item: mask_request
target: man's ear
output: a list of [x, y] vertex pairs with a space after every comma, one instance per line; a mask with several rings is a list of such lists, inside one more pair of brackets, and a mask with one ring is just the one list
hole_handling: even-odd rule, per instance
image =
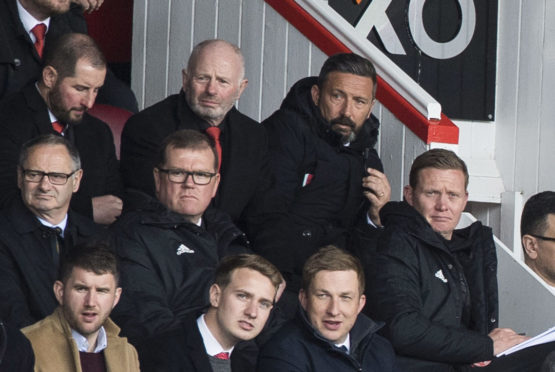
[[157, 167], [153, 168], [153, 175], [155, 187], [155, 195], [159, 196], [160, 186], [160, 178], [161, 176], [159, 171]]
[[413, 206], [413, 190], [411, 186], [410, 185], [406, 185], [403, 189], [403, 195], [405, 200], [409, 205]]
[[218, 188], [221, 178], [220, 173], [217, 173], [214, 177], [214, 181], [212, 195], [211, 197], [214, 198], [217, 192]]
[[307, 303], [307, 295], [303, 289], [302, 288], [299, 292], [298, 298], [301, 305], [304, 310], [306, 311]]
[[371, 101], [369, 110], [367, 116], [366, 114], [366, 119], [367, 121], [370, 117], [372, 113], [373, 108], [376, 102], [376, 99], [374, 98], [372, 98], [372, 101]]
[[316, 84], [314, 85], [313, 85], [311, 89], [311, 93], [312, 99], [315, 105], [317, 106], [319, 105], [320, 93], [319, 88]]
[[218, 308], [222, 291], [218, 284], [214, 284], [210, 287], [209, 291], [209, 295], [211, 307]]
[[119, 301], [121, 297], [122, 292], [122, 288], [120, 287], [116, 287], [115, 291], [115, 295], [114, 302], [112, 308], [112, 309], [116, 306]]
[[77, 192], [80, 186], [80, 182], [82, 178], [83, 172], [83, 171], [84, 170], [80, 169], [76, 171], [73, 176], [73, 193]]
[[54, 284], [53, 287], [54, 293], [57, 300], [60, 305], [63, 305], [63, 301], [64, 285], [61, 281], [57, 280]]
[[45, 66], [42, 71], [42, 79], [43, 83], [48, 89], [52, 89], [56, 84], [58, 78], [58, 74], [55, 68], [51, 66]]
[[539, 247], [538, 246], [537, 239], [530, 235], [526, 234], [522, 236], [522, 245], [525, 253], [530, 259], [534, 260], [536, 259], [538, 255], [538, 251]]
[[187, 89], [188, 77], [189, 79], [188, 73], [186, 68], [183, 68], [182, 71], [182, 87], [184, 91]]
[[361, 294], [359, 301], [359, 305], [357, 314], [361, 312], [364, 307], [366, 302], [366, 298], [364, 294], [362, 296]]
[[239, 91], [237, 99], [239, 99], [243, 92], [246, 88], [248, 85], [248, 79], [245, 78], [241, 80], [239, 86]]
[[21, 167], [18, 166], [17, 169], [17, 184], [19, 189], [22, 189], [23, 183], [23, 176]]

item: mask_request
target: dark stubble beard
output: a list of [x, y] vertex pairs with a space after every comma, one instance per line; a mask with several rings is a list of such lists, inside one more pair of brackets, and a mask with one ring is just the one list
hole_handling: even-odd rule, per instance
[[[57, 119], [63, 123], [75, 125], [79, 124], [82, 120], [83, 116], [78, 119], [73, 119], [71, 116], [71, 111], [75, 108], [71, 108], [68, 110], [63, 107], [62, 99], [59, 87], [58, 85], [55, 85], [53, 89], [48, 93], [48, 97], [49, 107], [52, 113]], [[83, 115], [87, 108], [85, 107], [80, 107], [84, 110]]]
[[[341, 135], [341, 139], [344, 144], [348, 143], [352, 143], [356, 139], [356, 135], [355, 130], [356, 126], [354, 122], [349, 118], [344, 116], [339, 117], [335, 118], [330, 121], [330, 125], [332, 130], [340, 135]], [[342, 131], [334, 129], [334, 125], [339, 124], [347, 126], [351, 128], [350, 132], [346, 134]]]

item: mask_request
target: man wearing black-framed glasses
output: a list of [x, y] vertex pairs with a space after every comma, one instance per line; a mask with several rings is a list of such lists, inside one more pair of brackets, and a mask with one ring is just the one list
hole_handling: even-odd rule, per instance
[[525, 262], [550, 288], [552, 293], [555, 294], [555, 192], [551, 191], [545, 191], [534, 195], [528, 199], [523, 209], [521, 221], [521, 241], [525, 255]]
[[166, 138], [160, 148], [153, 172], [156, 199], [144, 193], [130, 190], [130, 197], [139, 201], [140, 209], [126, 211], [112, 228], [116, 248], [122, 262], [122, 287], [127, 295], [123, 296], [112, 316], [133, 344], [147, 336], [152, 336], [168, 330], [177, 328], [185, 318], [208, 305], [206, 294], [211, 283], [214, 270], [221, 258], [229, 254], [244, 251], [247, 243], [245, 236], [233, 223], [227, 214], [209, 206], [217, 191], [220, 180], [218, 157], [214, 140], [199, 131], [185, 129], [173, 133]]
[[60, 136], [50, 134], [35, 138], [25, 143], [21, 149], [17, 170], [17, 182], [21, 196], [14, 199], [9, 208], [0, 212], [0, 292], [0, 317], [19, 327], [30, 325], [50, 314], [57, 307], [57, 302], [52, 292], [52, 286], [56, 278], [59, 263], [74, 245], [96, 235], [100, 230], [90, 219], [70, 211], [70, 204], [73, 194], [78, 191], [83, 174], [79, 153], [68, 140]]

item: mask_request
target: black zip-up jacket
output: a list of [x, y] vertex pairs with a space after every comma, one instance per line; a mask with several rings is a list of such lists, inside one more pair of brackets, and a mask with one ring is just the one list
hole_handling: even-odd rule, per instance
[[[383, 171], [382, 163], [373, 147], [377, 139], [379, 123], [373, 116], [364, 123], [355, 141], [348, 146], [344, 146], [339, 135], [330, 129], [330, 125], [322, 116], [319, 109], [311, 99], [310, 88], [318, 82], [316, 76], [299, 80], [291, 89], [278, 111], [262, 122], [268, 132], [270, 164], [274, 184], [266, 193], [256, 231], [248, 231], [256, 250], [276, 265], [288, 280], [288, 289], [297, 292], [303, 264], [322, 245], [333, 244], [344, 247], [348, 232], [352, 228], [361, 209], [367, 210], [366, 198], [362, 194], [362, 182], [365, 166]], [[307, 175], [312, 175], [311, 182], [306, 181]]]
[[498, 323], [498, 299], [496, 274], [497, 260], [491, 229], [477, 222], [466, 228], [454, 231], [452, 239], [448, 241], [434, 231], [426, 220], [412, 207], [405, 202], [389, 202], [379, 213], [386, 228], [378, 244], [378, 251], [367, 302], [373, 318], [386, 321], [385, 333], [400, 356], [401, 365], [406, 365], [408, 370], [413, 371], [443, 366], [445, 371], [450, 371], [451, 366], [493, 359], [493, 342], [487, 335]]
[[126, 213], [116, 222], [111, 231], [114, 244], [121, 262], [121, 283], [123, 290], [122, 297], [112, 316], [127, 337], [134, 343], [140, 338], [176, 328], [187, 315], [195, 313], [209, 305], [208, 290], [213, 281], [213, 273], [220, 259], [228, 254], [245, 252], [248, 244], [245, 236], [232, 222], [228, 215], [216, 209], [208, 209], [203, 216], [203, 227], [198, 226], [185, 220], [182, 215], [170, 211], [155, 199], [144, 195], [146, 201], [142, 209]]
[[399, 371], [395, 366], [395, 356], [392, 346], [387, 340], [376, 333], [384, 324], [374, 322], [363, 314], [359, 314], [350, 333], [350, 353], [344, 352], [322, 336], [311, 324], [302, 308], [298, 313], [297, 318], [287, 324], [274, 335], [261, 349], [257, 366], [257, 371], [264, 372], [336, 372], [342, 371], [381, 372]]

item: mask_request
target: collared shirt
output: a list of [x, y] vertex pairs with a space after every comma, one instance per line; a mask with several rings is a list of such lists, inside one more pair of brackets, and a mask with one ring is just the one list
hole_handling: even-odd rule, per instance
[[54, 225], [47, 221], [39, 217], [37, 217], [37, 218], [41, 224], [47, 227], [54, 228], [58, 227], [59, 228], [61, 229], [61, 237], [64, 238], [65, 229], [67, 225], [68, 216], [67, 213], [66, 214], [62, 221], [59, 223], [55, 225]]
[[215, 338], [212, 334], [207, 325], [204, 318], [206, 314], [203, 314], [197, 318], [197, 325], [203, 341], [205, 349], [208, 355], [213, 356], [222, 352], [227, 352], [231, 356], [234, 346], [227, 350], [225, 350]]
[[[58, 120], [54, 114], [53, 114], [49, 108], [48, 109], [49, 118], [51, 123], [51, 124], [57, 121], [59, 121]], [[35, 83], [35, 86], [42, 98], [42, 96], [41, 92], [38, 86], [38, 83]], [[60, 134], [63, 136], [65, 136], [65, 132], [67, 128], [67, 125], [66, 125], [63, 130]]]
[[343, 343], [337, 344], [335, 344], [336, 347], [341, 348], [343, 346], [345, 346], [347, 350], [347, 353], [350, 353], [350, 334], [347, 334], [347, 335]]
[[[102, 325], [98, 332], [95, 349], [93, 351], [94, 353], [98, 353], [103, 351], [107, 346], [107, 339], [105, 330]], [[88, 352], [89, 344], [86, 338], [78, 332], [72, 329], [72, 336], [75, 341], [80, 352]]]
[[16, 1], [19, 17], [24, 28], [29, 35], [29, 36], [34, 44], [36, 42], [36, 38], [31, 31], [37, 24], [42, 23], [46, 25], [48, 33], [48, 30], [51, 17], [49, 17], [42, 21], [38, 20], [31, 15], [21, 4], [20, 0]]

